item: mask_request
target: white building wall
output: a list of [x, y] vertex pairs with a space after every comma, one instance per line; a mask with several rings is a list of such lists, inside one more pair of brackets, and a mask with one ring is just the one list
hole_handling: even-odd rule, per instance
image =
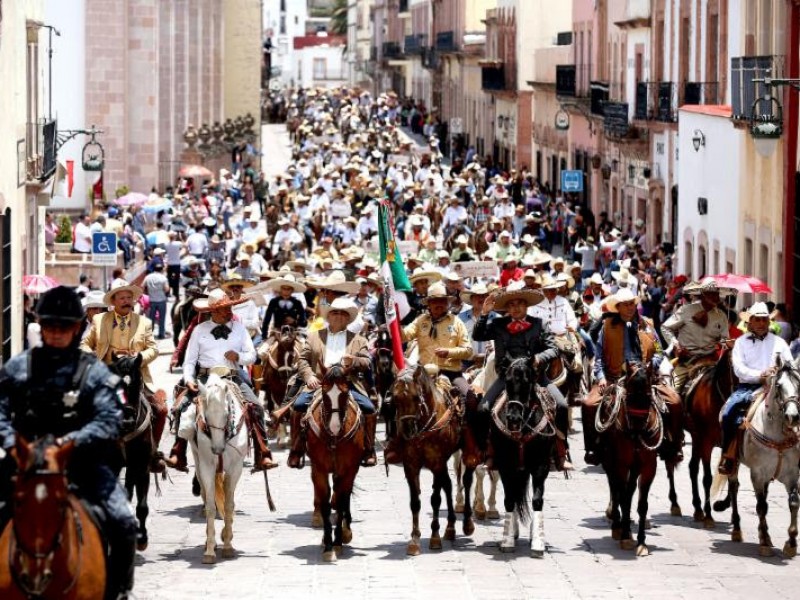
[[[264, 14], [263, 20], [265, 29], [272, 32], [272, 40], [273, 46], [272, 63], [273, 67], [281, 67], [281, 74], [279, 79], [285, 87], [296, 85], [298, 71], [292, 38], [305, 35], [306, 22], [308, 18], [307, 3], [302, 0], [285, 0], [285, 13], [280, 10], [281, 4], [280, 0], [264, 0], [263, 6]], [[282, 22], [285, 26], [282, 33], [281, 27]]]
[[[339, 86], [347, 81], [346, 63], [344, 59], [343, 46], [337, 46], [321, 45], [295, 50], [294, 57], [297, 71], [300, 75], [299, 84], [305, 87], [319, 87], [330, 88]], [[314, 71], [315, 58], [325, 60], [326, 67], [324, 77], [320, 78], [316, 77]]]

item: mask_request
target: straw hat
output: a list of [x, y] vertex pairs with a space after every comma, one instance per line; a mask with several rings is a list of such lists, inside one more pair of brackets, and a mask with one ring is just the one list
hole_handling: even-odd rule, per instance
[[431, 283], [440, 281], [442, 279], [442, 275], [437, 271], [429, 269], [425, 269], [424, 267], [420, 267], [415, 269], [413, 273], [409, 278], [410, 281], [413, 285], [417, 280], [427, 279]]
[[308, 264], [304, 258], [299, 258], [299, 259], [287, 261], [285, 265], [293, 269], [296, 268], [302, 268], [306, 271], [310, 270], [311, 266]]
[[222, 308], [231, 307], [246, 302], [248, 298], [242, 298], [235, 300], [229, 297], [225, 290], [221, 288], [213, 289], [209, 294], [207, 298], [196, 299], [193, 303], [193, 307], [199, 312], [209, 311]]
[[594, 272], [587, 282], [590, 284], [603, 285], [604, 283], [603, 279], [600, 273]]
[[544, 298], [541, 292], [523, 288], [521, 289], [507, 290], [499, 295], [495, 303], [494, 310], [498, 311], [502, 311], [506, 309], [508, 303], [513, 300], [521, 299], [525, 301], [528, 307], [533, 306], [541, 302]]
[[293, 274], [287, 272], [282, 274], [278, 277], [269, 281], [265, 287], [273, 291], [278, 292], [284, 286], [293, 288], [293, 292], [305, 292], [307, 288], [301, 283], [299, 283]]
[[231, 287], [239, 287], [248, 288], [253, 286], [254, 282], [243, 278], [239, 273], [234, 273], [226, 280], [221, 283], [220, 287], [227, 290]]
[[120, 292], [131, 292], [133, 295], [133, 302], [136, 302], [143, 295], [143, 290], [139, 287], [135, 285], [119, 282], [110, 289], [103, 297], [103, 301], [106, 306], [113, 304], [113, 299], [114, 295]]
[[331, 304], [327, 304], [319, 306], [319, 313], [323, 318], [327, 318], [329, 313], [333, 311], [339, 311], [346, 312], [349, 316], [349, 324], [357, 317], [359, 309], [357, 305], [350, 299], [344, 297], [340, 297], [333, 300]]
[[467, 304], [470, 304], [474, 295], [481, 296], [487, 296], [490, 292], [484, 283], [479, 283], [472, 286], [469, 290], [463, 291], [460, 295], [461, 301]]
[[548, 273], [543, 273], [541, 276], [541, 286], [543, 290], [553, 290], [557, 289], [561, 286], [563, 282], [555, 279]]
[[625, 268], [621, 268], [618, 272], [612, 272], [612, 277], [617, 281], [618, 285], [622, 286], [626, 286], [630, 284], [631, 280], [631, 275], [629, 270]]
[[91, 309], [100, 308], [107, 309], [109, 304], [104, 301], [104, 293], [99, 290], [94, 290], [87, 293], [85, 297], [81, 299], [81, 303], [84, 309]]
[[747, 311], [750, 317], [763, 317], [770, 318], [770, 313], [767, 306], [765, 302], [757, 302]]
[[634, 301], [637, 305], [639, 302], [639, 297], [633, 293], [629, 288], [621, 288], [618, 292], [611, 296], [605, 301], [606, 312], [618, 313], [618, 304]]
[[568, 289], [572, 289], [575, 285], [575, 281], [573, 277], [565, 273], [559, 273], [556, 278], [556, 280], [562, 283], [566, 283]]
[[445, 286], [441, 282], [437, 282], [430, 286], [426, 295], [425, 300], [426, 302], [432, 299], [446, 299], [449, 297], [446, 290]]
[[355, 281], [347, 281], [345, 274], [340, 270], [334, 270], [326, 278], [308, 282], [308, 287], [316, 289], [322, 289], [351, 294], [357, 293], [360, 287]]

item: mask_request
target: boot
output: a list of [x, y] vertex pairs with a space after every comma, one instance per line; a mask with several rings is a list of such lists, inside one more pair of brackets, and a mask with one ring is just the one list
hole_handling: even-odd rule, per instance
[[723, 432], [722, 451], [722, 455], [718, 469], [719, 474], [724, 475], [730, 475], [736, 472], [738, 464], [738, 456], [739, 438], [738, 433], [732, 436], [726, 436]]
[[275, 424], [280, 423], [283, 418], [285, 417], [287, 412], [292, 409], [292, 403], [289, 402], [271, 412], [271, 416]]
[[375, 438], [377, 423], [377, 414], [365, 415], [365, 430], [364, 434], [365, 440], [364, 456], [361, 464], [365, 467], [372, 467], [377, 465], [377, 459], [375, 449]]
[[584, 460], [588, 465], [599, 466], [602, 462], [602, 456], [599, 447], [594, 422], [597, 409], [597, 405], [592, 404], [588, 404], [584, 402], [581, 408], [582, 416], [582, 422], [585, 450]]
[[187, 456], [187, 451], [188, 441], [180, 437], [176, 437], [175, 442], [171, 450], [169, 458], [165, 460], [166, 467], [167, 466], [183, 472], [188, 473]]
[[304, 468], [306, 447], [305, 444], [305, 433], [303, 430], [302, 421], [304, 413], [297, 411], [292, 411], [291, 416], [291, 449], [287, 463], [290, 468], [300, 469]]
[[555, 466], [558, 471], [569, 471], [574, 469], [574, 467], [569, 459], [569, 455], [566, 440], [557, 432], [555, 443]]
[[[163, 398], [156, 399], [155, 396], [151, 402], [152, 412], [152, 429], [153, 455], [151, 459], [150, 471], [154, 473], [163, 473], [167, 464], [162, 453], [158, 450], [166, 423], [168, 412]], [[162, 392], [155, 392], [158, 394]]]
[[134, 567], [136, 551], [136, 541], [135, 532], [114, 535], [109, 535], [109, 550], [108, 557], [106, 591], [104, 596], [106, 600], [117, 600], [121, 598], [127, 598], [129, 593], [133, 588]]
[[267, 435], [264, 417], [264, 410], [261, 405], [253, 403], [249, 403], [248, 408], [250, 415], [251, 436], [253, 444], [254, 454], [254, 465], [251, 473], [277, 468], [279, 464], [273, 461], [271, 452], [268, 447], [267, 442]]

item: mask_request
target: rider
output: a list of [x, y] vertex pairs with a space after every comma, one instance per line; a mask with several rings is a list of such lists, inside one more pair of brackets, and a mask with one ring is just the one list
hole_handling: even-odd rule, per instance
[[31, 440], [54, 434], [60, 443], [71, 440], [77, 445], [69, 466], [69, 478], [80, 496], [103, 510], [107, 520], [104, 527], [109, 544], [107, 598], [125, 598], [132, 588], [136, 537], [136, 521], [124, 491], [118, 482], [109, 458], [116, 456], [122, 418], [120, 379], [95, 357], [79, 350], [79, 332], [84, 314], [78, 295], [69, 288], [62, 286], [45, 292], [37, 306], [43, 345], [13, 357], [0, 370], [0, 445], [7, 452], [0, 464], [0, 525], [10, 518], [9, 487], [15, 466], [9, 452], [14, 446], [17, 433]]
[[121, 281], [107, 292], [103, 300], [106, 305], [113, 305], [113, 310], [95, 316], [91, 329], [80, 345], [81, 350], [94, 354], [106, 364], [110, 364], [118, 356], [132, 356], [141, 355], [142, 390], [153, 411], [153, 440], [154, 455], [151, 462], [151, 472], [163, 472], [163, 459], [158, 449], [165, 425], [168, 412], [164, 397], [155, 393], [156, 389], [148, 365], [158, 357], [158, 349], [153, 333], [153, 324], [149, 319], [133, 312], [133, 306], [142, 294], [142, 290], [134, 285], [126, 285]]
[[[247, 403], [246, 407], [249, 417], [247, 421], [254, 447], [254, 471], [261, 471], [277, 467], [268, 448], [263, 408], [247, 381], [243, 379], [241, 369], [253, 363], [256, 357], [256, 352], [251, 339], [242, 323], [233, 319], [232, 307], [244, 300], [232, 300], [222, 289], [216, 289], [209, 293], [208, 298], [195, 301], [195, 308], [199, 311], [210, 311], [210, 319], [196, 326], [189, 341], [183, 366], [184, 382], [189, 391], [177, 412], [176, 432], [180, 430], [179, 422], [181, 413], [199, 392], [198, 380], [205, 382], [211, 369], [220, 366], [232, 367], [231, 380], [237, 384]], [[176, 435], [175, 443], [167, 460], [167, 465], [178, 470], [187, 471], [186, 449], [188, 440]]]
[[[547, 324], [550, 331], [554, 336], [554, 342], [559, 349], [568, 359], [569, 369], [578, 372], [582, 371], [582, 362], [580, 356], [580, 345], [577, 338], [578, 322], [573, 308], [568, 299], [559, 293], [560, 288], [568, 289], [568, 276], [558, 280], [547, 273], [543, 273], [541, 277], [541, 288], [544, 295], [544, 300], [528, 309], [528, 314], [538, 318]], [[564, 262], [554, 261], [557, 266]]]
[[252, 298], [243, 297], [244, 289], [251, 287], [255, 284], [251, 280], [243, 279], [239, 274], [232, 274], [229, 278], [223, 281], [220, 285], [228, 294], [233, 300], [246, 300], [233, 308], [234, 315], [242, 322], [256, 345], [259, 334], [260, 326], [259, 312], [258, 308]]
[[715, 361], [717, 345], [728, 337], [728, 320], [725, 314], [719, 307], [721, 290], [714, 281], [699, 286], [700, 300], [681, 306], [662, 326], [662, 332], [667, 342], [672, 345], [674, 355], [678, 357], [673, 372], [675, 389], [682, 398], [690, 370], [699, 363]]
[[287, 465], [291, 468], [302, 468], [305, 454], [305, 438], [302, 432], [302, 419], [312, 402], [316, 390], [320, 388], [325, 371], [334, 364], [342, 364], [350, 378], [350, 393], [365, 415], [365, 444], [363, 466], [370, 467], [377, 463], [374, 446], [377, 417], [375, 407], [364, 392], [362, 384], [358, 380], [358, 375], [368, 370], [372, 364], [367, 345], [367, 340], [359, 334], [350, 331], [346, 328], [357, 316], [358, 308], [352, 300], [341, 297], [333, 300], [332, 304], [321, 306], [321, 313], [327, 320], [327, 325], [322, 329], [310, 332], [298, 360], [298, 374], [305, 384], [302, 392], [298, 395], [293, 404], [291, 433], [292, 447]]
[[306, 286], [298, 282], [296, 276], [290, 273], [286, 273], [282, 276], [271, 281], [266, 286], [278, 294], [269, 301], [261, 327], [261, 340], [267, 340], [272, 330], [278, 330], [285, 325], [302, 328], [307, 326], [307, 317], [305, 308], [301, 300], [295, 294], [306, 292]]
[[413, 322], [425, 309], [425, 300], [428, 293], [428, 289], [430, 285], [441, 280], [443, 276], [437, 271], [419, 266], [412, 274], [409, 278], [409, 280], [414, 290], [410, 293], [406, 293], [411, 310], [401, 322], [404, 326]]
[[740, 383], [722, 408], [722, 445], [723, 457], [718, 468], [721, 474], [728, 475], [735, 471], [738, 445], [734, 443], [738, 428], [748, 407], [752, 401], [755, 391], [760, 388], [775, 371], [775, 359], [777, 354], [785, 361], [791, 361], [792, 357], [787, 344], [782, 338], [769, 331], [770, 323], [770, 313], [765, 303], [757, 302], [749, 309], [748, 334], [740, 337], [735, 342], [732, 353], [732, 367]]
[[[542, 301], [541, 292], [523, 289], [508, 289], [504, 292], [490, 294], [484, 302], [481, 316], [473, 329], [473, 339], [477, 341], [494, 341], [497, 379], [487, 391], [480, 404], [479, 411], [488, 416], [498, 398], [506, 388], [505, 374], [510, 363], [516, 358], [531, 358], [534, 371], [557, 357], [558, 351], [547, 323], [538, 318], [525, 314], [528, 309]], [[557, 466], [561, 471], [573, 468], [567, 458], [566, 436], [568, 432], [568, 407], [564, 397], [555, 385], [547, 384], [547, 390], [556, 402], [556, 428], [559, 433], [556, 437]], [[507, 315], [489, 320], [489, 316], [493, 310], [506, 311]]]
[[[616, 381], [622, 374], [625, 363], [630, 361], [657, 368], [663, 358], [661, 347], [652, 320], [638, 315], [637, 307], [640, 298], [627, 288], [623, 288], [606, 300], [606, 316], [603, 320], [595, 347], [596, 355], [594, 373], [597, 383], [583, 402], [582, 417], [585, 447], [585, 463], [597, 466], [603, 461], [599, 453], [598, 436], [594, 426], [596, 412], [609, 381]], [[665, 437], [662, 447], [662, 457], [678, 462], [682, 459], [683, 432], [682, 413], [683, 408], [679, 396], [673, 391], [660, 385], [659, 390], [669, 409], [669, 440]]]

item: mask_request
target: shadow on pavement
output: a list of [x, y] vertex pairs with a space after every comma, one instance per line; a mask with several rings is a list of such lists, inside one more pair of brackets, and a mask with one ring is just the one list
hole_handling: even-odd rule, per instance
[[[308, 564], [336, 564], [334, 563], [325, 563], [322, 558], [323, 552], [321, 543], [319, 544], [314, 544], [294, 547], [294, 548], [281, 551], [278, 555], [285, 556], [290, 556], [299, 560], [303, 560]], [[344, 545], [341, 555], [338, 556], [337, 561], [345, 561], [353, 558], [366, 556], [366, 553], [355, 549], [348, 545]]]
[[[710, 545], [712, 553], [728, 555], [757, 560], [763, 563], [774, 565], [787, 566], [794, 563], [795, 559], [785, 557], [781, 551], [782, 545], [773, 548], [774, 555], [766, 557], [759, 555], [759, 545], [757, 541], [751, 542], [735, 542], [728, 539], [724, 540], [712, 540]], [[757, 540], [757, 535], [754, 534], [754, 540]]]

